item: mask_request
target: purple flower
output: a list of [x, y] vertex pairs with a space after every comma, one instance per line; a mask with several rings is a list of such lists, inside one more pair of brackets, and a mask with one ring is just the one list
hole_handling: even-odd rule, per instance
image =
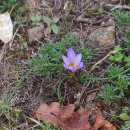
[[75, 53], [72, 48], [69, 48], [67, 51], [67, 57], [63, 55], [62, 58], [64, 62], [63, 67], [64, 65], [64, 68], [73, 72], [74, 72], [79, 69], [83, 67], [83, 62], [81, 62], [82, 54], [81, 53], [77, 55]]

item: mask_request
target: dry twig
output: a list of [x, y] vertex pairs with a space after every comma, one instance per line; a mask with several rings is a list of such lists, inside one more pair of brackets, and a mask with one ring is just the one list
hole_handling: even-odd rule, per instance
[[116, 5], [109, 4], [105, 5], [105, 8], [107, 8], [112, 11], [114, 11], [116, 9], [126, 9], [130, 10], [130, 6], [124, 5]]

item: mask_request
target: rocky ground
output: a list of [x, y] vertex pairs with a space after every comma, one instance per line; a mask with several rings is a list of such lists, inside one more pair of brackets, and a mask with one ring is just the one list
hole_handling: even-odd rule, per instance
[[[40, 104], [45, 103], [49, 104], [60, 100], [57, 97], [57, 90], [60, 77], [56, 78], [51, 77], [51, 80], [46, 80], [42, 74], [32, 73], [28, 76], [25, 75], [31, 70], [31, 66], [29, 65], [29, 61], [34, 54], [36, 57], [40, 49], [41, 45], [51, 41], [52, 42], [60, 41], [64, 37], [71, 33], [76, 35], [79, 39], [79, 47], [84, 45], [92, 49], [93, 56], [85, 65], [83, 72], [86, 70], [91, 68], [91, 72], [86, 76], [95, 78], [93, 77], [105, 78], [108, 68], [115, 64], [107, 59], [113, 52], [115, 46], [119, 43], [122, 47], [124, 43], [123, 38], [125, 32], [130, 30], [129, 28], [125, 29], [125, 28], [117, 24], [117, 17], [115, 14], [115, 10], [118, 9], [129, 11], [130, 10], [129, 1], [127, 0], [73, 0], [69, 1], [63, 0], [46, 0], [48, 1], [40, 0], [28, 0], [26, 1], [21, 1], [14, 7], [9, 10], [0, 11], [3, 13], [12, 9], [11, 17], [13, 24], [13, 31], [14, 39], [10, 42], [5, 45], [1, 40], [0, 45], [0, 105], [0, 111], [2, 112], [4, 107], [6, 112], [0, 115], [0, 130], [34, 130], [38, 129], [42, 130], [37, 123], [28, 118], [35, 119], [37, 118], [34, 115]], [[104, 80], [95, 80], [91, 79], [86, 81], [82, 84], [73, 84], [69, 82], [62, 83], [61, 95], [65, 100], [60, 104], [64, 106], [70, 103], [76, 103], [80, 106], [91, 109], [95, 112], [92, 116], [94, 117], [97, 110], [101, 110], [105, 118], [113, 124], [117, 129], [122, 130], [122, 126], [124, 125], [125, 121], [117, 118], [114, 120], [114, 115], [121, 112], [121, 108], [128, 108], [127, 112], [129, 113], [129, 94], [128, 90], [125, 94], [126, 95], [123, 101], [118, 102], [113, 102], [109, 104], [105, 104], [103, 100], [98, 95], [101, 88], [108, 82]], [[56, 17], [59, 18], [59, 22], [57, 24], [59, 30], [58, 34], [51, 33], [49, 34], [43, 33], [46, 28], [46, 24], [39, 21], [37, 25], [30, 20], [32, 15], [48, 16], [52, 18]], [[73, 97], [79, 93], [83, 95], [78, 101]], [[17, 14], [20, 7], [24, 7], [24, 12]], [[71, 2], [69, 9], [67, 7], [67, 2]], [[80, 89], [76, 90], [75, 86], [81, 87]], [[22, 82], [21, 80], [24, 75], [25, 78]], [[61, 74], [62, 77], [64, 74]], [[14, 91], [14, 94], [11, 93]], [[129, 52], [127, 55], [129, 56]]]

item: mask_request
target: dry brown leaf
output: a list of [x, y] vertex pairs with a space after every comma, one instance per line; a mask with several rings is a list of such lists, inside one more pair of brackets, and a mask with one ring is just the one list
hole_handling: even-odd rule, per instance
[[75, 108], [74, 104], [71, 104], [67, 105], [63, 110], [62, 108], [62, 113], [60, 113], [60, 118], [69, 118], [73, 112]]
[[110, 126], [112, 127], [104, 127], [100, 130], [116, 130], [116, 127], [114, 126]]
[[40, 106], [36, 112], [36, 115], [39, 119], [44, 121], [45, 120], [49, 121], [50, 122], [54, 125], [58, 126], [58, 122], [59, 122], [58, 118], [57, 118], [61, 112], [60, 103], [56, 102], [51, 103], [50, 105], [48, 105], [45, 103], [41, 105]]
[[[92, 113], [92, 111], [87, 109], [81, 108], [76, 111], [73, 110], [75, 110], [75, 106], [74, 104], [70, 104], [63, 108], [60, 107], [60, 103], [56, 102], [54, 102], [49, 105], [45, 104], [47, 103], [42, 104], [36, 112], [36, 116], [41, 120], [43, 121], [47, 120], [48, 121], [54, 125], [61, 128], [63, 130], [88, 130], [92, 127], [91, 126], [88, 120], [89, 120], [89, 117]], [[109, 122], [110, 121], [105, 120], [101, 112], [102, 111], [98, 111], [98, 112], [95, 119], [95, 123], [93, 129], [94, 130], [99, 130], [97, 129], [101, 128], [101, 130], [116, 130], [116, 127]]]
[[44, 25], [40, 25], [42, 26], [34, 27], [28, 30], [29, 41], [32, 42], [32, 41], [41, 40], [44, 36]]
[[101, 112], [102, 111], [98, 111], [98, 112], [95, 119], [94, 130], [99, 130], [97, 129], [101, 128], [101, 130], [116, 130], [116, 127], [112, 125], [109, 121], [105, 120]]
[[[61, 116], [59, 122], [60, 128], [64, 130], [89, 130], [91, 127], [89, 121], [88, 123], [89, 116], [93, 113], [89, 110], [86, 110], [82, 108], [81, 107], [78, 111], [74, 112], [73, 111], [69, 112], [70, 116], [69, 114], [67, 118], [63, 118], [66, 116]], [[66, 112], [67, 114], [67, 111], [70, 109], [67, 109]]]
[[91, 127], [89, 122], [88, 121], [89, 116], [91, 115], [91, 111], [89, 110], [88, 110], [81, 108], [77, 111], [76, 112], [74, 111], [75, 107], [75, 105], [74, 104], [70, 104], [68, 105], [64, 108], [60, 108], [60, 104], [56, 102], [54, 102], [49, 105], [45, 104], [41, 105], [37, 111], [36, 110], [36, 115], [39, 119], [44, 121], [45, 120], [50, 121], [52, 124], [57, 126], [58, 127], [59, 127], [64, 130], [89, 130], [90, 126]]

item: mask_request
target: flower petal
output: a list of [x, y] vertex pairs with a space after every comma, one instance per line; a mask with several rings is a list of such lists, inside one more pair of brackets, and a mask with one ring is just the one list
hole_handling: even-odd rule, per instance
[[76, 56], [76, 55], [72, 48], [69, 48], [67, 51], [67, 57], [71, 60], [69, 61], [74, 62], [74, 60]]
[[63, 64], [63, 65], [65, 69], [69, 69], [69, 67], [65, 64]]
[[78, 70], [79, 69], [83, 67], [83, 62], [80, 62], [78, 66]]
[[71, 66], [70, 68], [69, 66], [69, 70], [73, 72], [75, 72], [77, 70], [75, 66]]
[[74, 61], [76, 65], [79, 65], [82, 57], [82, 54], [81, 53], [77, 55]]
[[63, 55], [62, 58], [65, 64], [67, 65], [71, 62], [70, 61], [67, 57]]

